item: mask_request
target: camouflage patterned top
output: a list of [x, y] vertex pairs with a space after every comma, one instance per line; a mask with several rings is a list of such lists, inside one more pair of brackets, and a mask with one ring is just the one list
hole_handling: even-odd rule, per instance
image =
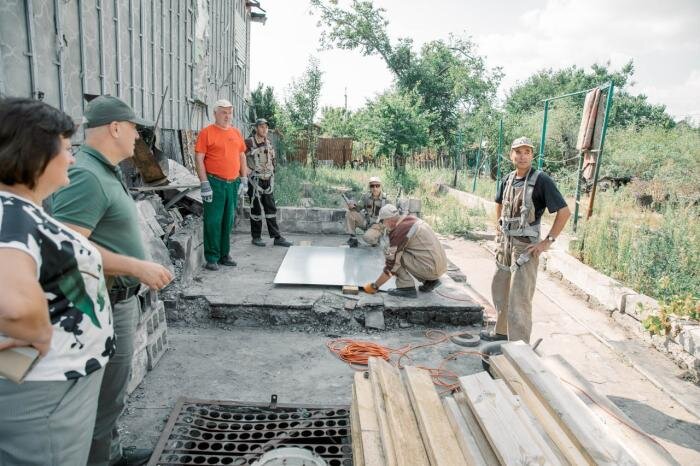
[[44, 210], [30, 201], [7, 192], [0, 191], [0, 248], [12, 248], [27, 252], [37, 263], [37, 277], [47, 299], [50, 319], [54, 329], [50, 351], [35, 366], [26, 377], [25, 381], [53, 381], [79, 378], [103, 367], [114, 353], [115, 347], [111, 308], [108, 297], [103, 273], [101, 256], [95, 247], [85, 238], [48, 216]]

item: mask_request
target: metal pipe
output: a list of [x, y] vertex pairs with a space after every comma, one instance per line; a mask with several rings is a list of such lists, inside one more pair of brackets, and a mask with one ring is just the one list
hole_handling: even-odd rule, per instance
[[499, 124], [498, 144], [497, 155], [497, 175], [496, 194], [500, 193], [501, 185], [501, 175], [502, 177], [501, 168], [501, 160], [503, 156], [503, 121], [504, 120], [500, 119]]
[[121, 60], [121, 47], [120, 34], [119, 13], [119, 9], [118, 0], [114, 0], [114, 5], [113, 18], [115, 39], [116, 57], [115, 55], [116, 79], [115, 83], [116, 87], [116, 92], [118, 97], [122, 98], [122, 83], [121, 66], [120, 68]]
[[161, 16], [160, 14], [161, 22], [160, 40], [161, 60], [160, 66], [161, 72], [161, 93], [160, 97], [162, 98], [164, 94], [165, 84], [165, 54], [164, 45], [165, 37], [164, 28], [165, 24], [164, 11], [164, 6], [165, 0], [161, 0]]
[[86, 59], [85, 55], [84, 30], [82, 0], [77, 0], [78, 16], [78, 25], [80, 66], [81, 88], [81, 110], [84, 111], [85, 105], [85, 100], [83, 96], [86, 92]]
[[546, 100], [544, 104], [544, 114], [542, 130], [541, 135], [540, 148], [538, 158], [538, 162], [537, 164], [538, 170], [541, 170], [543, 165], [544, 154], [546, 135], [548, 119], [549, 101], [550, 100]]
[[571, 96], [578, 95], [590, 92], [590, 91], [595, 89], [598, 87], [593, 88], [581, 91], [578, 91], [558, 96], [550, 98], [545, 99], [541, 102], [548, 101], [552, 101]]
[[29, 68], [31, 96], [33, 98], [38, 98], [37, 79], [37, 67], [33, 44], [34, 29], [33, 24], [33, 5], [32, 0], [25, 0], [25, 19], [27, 30], [27, 50], [26, 55], [29, 59]]
[[593, 184], [589, 204], [588, 206], [587, 219], [591, 217], [595, 199], [598, 177], [603, 154], [604, 143], [606, 135], [609, 117], [609, 113], [612, 103], [614, 89], [614, 85], [613, 81], [610, 81], [606, 100], [606, 104], [600, 143], [599, 152], [596, 161]]
[[182, 28], [181, 18], [182, 0], [177, 0], [178, 7], [177, 8], [177, 53], [177, 90], [178, 88], [177, 100], [178, 104], [177, 109], [177, 123], [173, 129], [180, 129], [182, 126], [182, 84], [181, 82], [182, 78], [181, 74], [182, 58], [183, 53], [181, 53], [182, 36], [181, 32]]
[[146, 87], [146, 77], [145, 64], [146, 60], [145, 56], [144, 37], [144, 13], [143, 9], [144, 7], [143, 0], [139, 0], [139, 37], [140, 53], [141, 75], [141, 93], [142, 113], [145, 117], [147, 108], [145, 91]]
[[477, 179], [480, 168], [481, 149], [483, 144], [483, 132], [482, 130], [480, 137], [480, 142], [479, 147], [477, 153], [477, 158], [475, 168], [474, 178], [473, 183], [472, 192], [475, 192], [476, 189]]
[[134, 35], [133, 28], [134, 30], [133, 11], [133, 0], [129, 0], [128, 9], [129, 18], [128, 25], [129, 38], [130, 74], [130, 102], [133, 109], [135, 102], [135, 76], [134, 53]]
[[577, 230], [577, 227], [579, 215], [580, 202], [581, 194], [581, 187], [582, 171], [584, 155], [585, 151], [579, 151], [579, 158], [577, 170], [577, 180], [575, 196], [574, 216], [573, 221], [573, 230], [574, 234]]
[[[175, 89], [174, 82], [173, 82], [175, 73], [173, 68], [174, 62], [174, 51], [173, 53], [174, 45], [173, 20], [173, 0], [169, 0], [169, 36], [170, 40], [169, 57], [169, 89]], [[170, 128], [174, 128], [174, 118], [175, 112], [174, 105], [175, 101], [174, 96], [174, 92], [170, 92]]]
[[5, 96], [6, 94], [6, 79], [4, 71], [4, 60], [2, 55], [2, 51], [0, 48], [0, 96]]
[[63, 111], [65, 106], [64, 84], [63, 71], [63, 50], [62, 25], [62, 17], [60, 7], [59, 0], [54, 0], [54, 14], [55, 36], [57, 56], [57, 62], [56, 60], [58, 78], [59, 96], [59, 109]]
[[100, 91], [103, 96], [106, 92], [105, 78], [105, 74], [104, 45], [103, 47], [104, 39], [104, 32], [102, 22], [102, 0], [97, 0], [96, 5], [98, 25], [98, 45], [99, 65]]
[[151, 91], [150, 89], [152, 106], [151, 111], [151, 118], [154, 118], [156, 113], [155, 106], [156, 95], [155, 93], [156, 79], [157, 81], [156, 74], [157, 67], [156, 65], [155, 24], [155, 1], [150, 1], [152, 2], [148, 2], [151, 6], [150, 12], [151, 36]]

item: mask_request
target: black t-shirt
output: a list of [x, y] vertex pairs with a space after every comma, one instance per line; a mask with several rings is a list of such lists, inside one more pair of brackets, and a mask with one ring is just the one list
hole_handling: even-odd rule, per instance
[[[553, 180], [546, 174], [543, 171], [538, 177], [535, 183], [532, 196], [533, 203], [535, 207], [535, 221], [531, 225], [538, 225], [546, 207], [551, 214], [567, 206], [567, 204]], [[495, 199], [495, 203], [502, 204], [503, 196], [509, 175], [502, 179], [501, 187]], [[516, 177], [513, 182], [513, 188], [521, 187], [524, 183], [525, 179]], [[535, 174], [531, 172], [530, 176]]]

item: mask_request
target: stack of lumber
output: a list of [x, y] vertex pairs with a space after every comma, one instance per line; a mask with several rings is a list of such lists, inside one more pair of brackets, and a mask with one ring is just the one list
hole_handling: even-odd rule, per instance
[[352, 396], [351, 425], [354, 463], [361, 466], [388, 465], [560, 465], [677, 465], [671, 456], [648, 436], [607, 398], [599, 394], [578, 372], [559, 356], [541, 358], [527, 345], [521, 342], [503, 344], [503, 354], [490, 357], [492, 377], [486, 372], [460, 377], [461, 390], [441, 399], [432, 382], [429, 372], [409, 365], [402, 371], [381, 359], [370, 358], [368, 371], [355, 373]]

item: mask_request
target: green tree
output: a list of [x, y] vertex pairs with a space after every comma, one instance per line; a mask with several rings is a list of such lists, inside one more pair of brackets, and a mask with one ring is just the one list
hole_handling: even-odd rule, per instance
[[376, 100], [369, 102], [363, 120], [364, 130], [376, 143], [376, 155], [391, 157], [395, 168], [402, 170], [405, 164], [405, 159], [412, 151], [427, 145], [429, 140], [429, 131], [430, 115], [421, 109], [419, 97], [414, 94], [398, 92], [394, 90], [380, 95]]
[[265, 86], [260, 82], [254, 91], [251, 92], [251, 105], [249, 111], [249, 121], [252, 122], [259, 118], [263, 118], [267, 120], [270, 129], [275, 129], [277, 126], [277, 121], [280, 110], [280, 106], [274, 94], [274, 89], [269, 86]]
[[348, 111], [341, 107], [325, 107], [321, 109], [321, 119], [319, 124], [322, 134], [331, 137], [348, 137], [355, 138], [356, 134], [355, 122], [355, 118], [352, 112]]
[[[643, 95], [632, 96], [625, 86], [631, 85], [634, 72], [634, 63], [630, 61], [618, 70], [610, 70], [610, 63], [592, 65], [589, 71], [575, 66], [559, 70], [548, 69], [540, 71], [531, 76], [524, 82], [511, 88], [505, 103], [505, 110], [511, 115], [519, 115], [541, 109], [543, 100], [547, 98], [592, 88], [611, 81], [615, 84], [614, 103], [610, 114], [610, 127], [639, 126], [658, 126], [669, 128], [675, 125], [673, 119], [667, 114], [663, 105], [654, 105], [647, 102], [647, 97]], [[585, 98], [584, 94], [570, 98], [573, 103], [581, 107]]]
[[417, 54], [414, 50], [411, 38], [401, 38], [392, 44], [387, 32], [388, 22], [383, 9], [374, 7], [371, 1], [353, 1], [347, 9], [340, 7], [335, 1], [311, 0], [312, 6], [320, 17], [318, 25], [322, 28], [321, 43], [324, 47], [359, 51], [365, 55], [379, 55], [395, 75], [399, 92], [417, 92], [421, 110], [429, 116], [430, 139], [433, 145], [440, 148], [451, 147], [455, 142], [455, 126], [461, 115], [477, 112], [484, 106], [491, 105], [502, 74], [500, 69], [488, 70], [483, 59], [476, 54], [474, 44], [468, 40], [450, 36], [447, 41], [437, 40], [425, 44]]

